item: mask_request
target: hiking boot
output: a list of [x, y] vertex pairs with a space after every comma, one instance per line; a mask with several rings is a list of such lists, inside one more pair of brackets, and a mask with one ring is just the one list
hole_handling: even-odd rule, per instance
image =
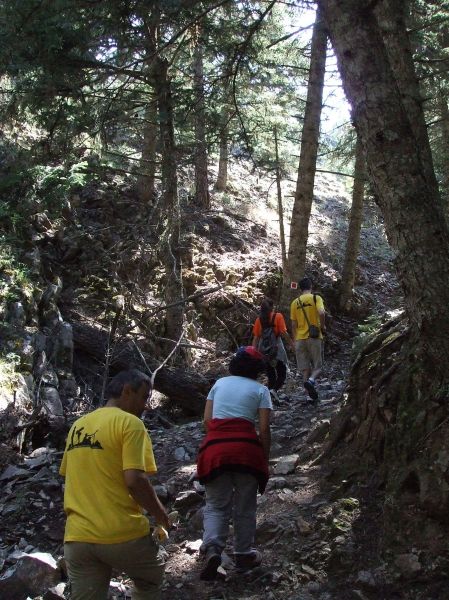
[[309, 396], [313, 401], [317, 401], [318, 399], [318, 394], [313, 383], [308, 380], [304, 382], [304, 387], [306, 390]]
[[215, 546], [209, 546], [206, 551], [205, 556], [205, 564], [200, 574], [200, 580], [211, 581], [215, 579], [217, 574], [217, 570], [221, 563], [221, 550]]
[[238, 572], [243, 573], [252, 569], [260, 565], [262, 561], [262, 557], [261, 553], [257, 550], [253, 550], [247, 554], [234, 554], [236, 568]]

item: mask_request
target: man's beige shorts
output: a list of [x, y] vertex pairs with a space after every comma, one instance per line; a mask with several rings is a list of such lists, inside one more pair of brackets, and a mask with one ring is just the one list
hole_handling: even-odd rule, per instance
[[296, 340], [295, 344], [296, 358], [298, 370], [301, 371], [320, 368], [322, 367], [322, 340], [317, 338], [310, 338], [302, 340]]

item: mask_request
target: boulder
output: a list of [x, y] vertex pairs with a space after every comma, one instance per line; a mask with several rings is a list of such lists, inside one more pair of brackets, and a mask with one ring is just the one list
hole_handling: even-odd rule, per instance
[[188, 509], [202, 502], [203, 501], [203, 497], [195, 491], [191, 490], [187, 490], [180, 493], [176, 498], [174, 505], [174, 509], [184, 510]]
[[299, 458], [297, 454], [293, 455], [281, 457], [274, 467], [272, 472], [276, 475], [285, 475], [290, 474], [294, 472]]
[[26, 320], [26, 313], [24, 308], [22, 302], [18, 301], [13, 303], [9, 306], [8, 315], [8, 321], [13, 325], [21, 327], [25, 326]]
[[329, 418], [319, 422], [312, 431], [307, 438], [306, 441], [309, 444], [319, 443], [323, 442], [327, 435], [329, 431], [330, 427], [330, 422]]
[[176, 460], [186, 462], [190, 460], [190, 456], [189, 455], [184, 447], [177, 447], [174, 452], [174, 456]]
[[60, 580], [60, 573], [57, 567], [56, 562], [50, 554], [46, 553], [35, 552], [31, 554], [24, 554], [18, 559], [17, 563], [7, 570], [0, 578], [0, 597], [10, 600], [25, 600], [29, 596], [34, 597], [44, 593], [50, 588], [56, 586]]
[[55, 348], [55, 365], [59, 368], [67, 369], [68, 371], [72, 371], [74, 346], [72, 326], [68, 322], [63, 322], [60, 327], [58, 333]]
[[200, 531], [203, 529], [204, 511], [204, 507], [200, 507], [190, 518], [188, 522], [188, 527], [194, 531]]
[[56, 305], [53, 305], [43, 311], [42, 316], [42, 322], [43, 326], [49, 329], [53, 329], [60, 325], [63, 321], [60, 311]]
[[413, 578], [414, 576], [422, 570], [422, 566], [417, 555], [412, 553], [398, 555], [395, 560], [395, 566], [399, 569], [401, 576], [407, 579]]
[[255, 537], [257, 544], [263, 544], [267, 542], [275, 537], [282, 531], [279, 523], [273, 520], [267, 519], [257, 526]]
[[14, 393], [14, 404], [16, 408], [22, 409], [28, 407], [32, 404], [32, 398], [30, 394], [26, 380], [22, 374], [16, 374], [16, 383]]
[[43, 293], [39, 304], [41, 309], [43, 310], [48, 308], [55, 303], [58, 299], [62, 289], [62, 283], [59, 278], [55, 284], [49, 284]]
[[79, 396], [80, 391], [80, 387], [78, 385], [76, 381], [73, 377], [69, 377], [65, 379], [60, 378], [59, 392], [60, 392], [61, 398], [64, 404], [70, 404], [71, 400]]
[[40, 390], [40, 399], [45, 410], [47, 414], [54, 416], [63, 416], [63, 408], [57, 388], [52, 387], [48, 387], [42, 386]]

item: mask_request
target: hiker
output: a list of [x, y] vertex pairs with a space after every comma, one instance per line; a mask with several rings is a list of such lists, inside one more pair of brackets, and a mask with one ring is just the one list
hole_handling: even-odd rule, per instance
[[64, 555], [71, 584], [71, 600], [107, 600], [112, 568], [125, 573], [134, 581], [133, 600], [158, 600], [163, 579], [164, 561], [157, 545], [150, 533], [150, 524], [142, 508], [167, 530], [169, 526], [168, 516], [146, 475], [156, 472], [151, 440], [140, 418], [151, 395], [151, 380], [137, 369], [121, 372], [112, 379], [107, 388], [105, 406], [83, 416], [74, 423], [69, 433], [60, 471], [65, 478], [64, 509], [67, 516], [64, 540]]
[[[204, 509], [204, 532], [201, 550], [205, 557], [205, 563], [200, 576], [204, 580], [213, 580], [221, 563], [221, 555], [226, 543], [230, 519], [232, 515], [234, 531], [234, 559], [238, 572], [244, 572], [258, 566], [262, 560], [261, 553], [253, 548], [256, 525], [257, 491], [264, 492], [268, 479], [268, 463], [271, 439], [270, 428], [271, 398], [267, 387], [258, 382], [257, 377], [265, 371], [265, 361], [263, 355], [251, 346], [240, 347], [230, 361], [229, 370], [231, 375], [218, 379], [208, 394], [204, 414], [204, 424], [207, 433], [199, 449], [197, 468], [197, 477], [206, 488], [206, 505]], [[259, 435], [254, 426], [257, 418]]]
[[295, 340], [297, 366], [303, 377], [304, 387], [312, 400], [317, 402], [318, 396], [315, 385], [322, 368], [322, 343], [323, 335], [326, 331], [325, 324], [325, 312], [323, 300], [320, 295], [312, 293], [312, 280], [305, 276], [299, 283], [300, 295], [291, 304], [292, 335]]
[[261, 304], [259, 315], [256, 320], [253, 327], [253, 340], [252, 345], [267, 357], [266, 372], [268, 379], [268, 388], [275, 404], [280, 404], [279, 397], [277, 393], [285, 383], [287, 372], [287, 364], [288, 360], [282, 338], [286, 341], [293, 351], [295, 351], [295, 346], [288, 332], [283, 315], [277, 312], [273, 312], [274, 302], [268, 298], [264, 298]]

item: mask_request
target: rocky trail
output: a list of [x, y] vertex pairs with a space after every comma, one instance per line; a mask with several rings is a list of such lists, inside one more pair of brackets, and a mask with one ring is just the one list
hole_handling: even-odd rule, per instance
[[[335, 528], [336, 537], [330, 538], [328, 530], [323, 536], [322, 525], [335, 508], [329, 498], [329, 492], [321, 489], [321, 467], [309, 465], [329, 431], [329, 419], [338, 408], [344, 393], [344, 374], [348, 359], [349, 343], [344, 353], [328, 361], [326, 375], [320, 382], [320, 400], [316, 405], [309, 402], [293, 369], [273, 413], [271, 475], [266, 493], [259, 497], [257, 543], [264, 555], [263, 565], [249, 575], [241, 576], [234, 573], [230, 552], [224, 558], [223, 571], [216, 583], [206, 584], [197, 580], [201, 564], [198, 551], [201, 537], [204, 490], [194, 478], [196, 453], [203, 434], [201, 420], [193, 420], [180, 425], [173, 425], [157, 411], [147, 414], [146, 420], [153, 442], [159, 473], [152, 479], [158, 494], [169, 508], [180, 512], [180, 522], [165, 546], [167, 554], [167, 579], [165, 585], [165, 597], [174, 599], [203, 598], [260, 598], [263, 594], [270, 598], [341, 598], [327, 593], [327, 564], [335, 545], [346, 543], [345, 531], [349, 523]], [[0, 507], [4, 527], [1, 540], [0, 557], [5, 570], [0, 580], [0, 596], [11, 599], [30, 582], [27, 593], [44, 592], [43, 599], [61, 597], [65, 586], [61, 562], [64, 517], [62, 510], [62, 481], [57, 472], [62, 452], [43, 447], [36, 450], [20, 464], [8, 466], [0, 476], [4, 491]], [[122, 599], [127, 598], [128, 584], [118, 577], [111, 582], [111, 598]], [[338, 508], [344, 519], [352, 519], [357, 511], [357, 501], [348, 498], [347, 505]]]
[[[154, 408], [144, 417], [153, 441], [158, 473], [153, 482], [165, 505], [180, 512], [180, 522], [165, 545], [167, 564], [164, 598], [171, 600], [282, 598], [296, 600], [373, 600], [404, 597], [384, 594], [383, 588], [396, 585], [380, 569], [372, 534], [376, 515], [367, 514], [371, 491], [354, 488], [352, 482], [332, 479], [332, 462], [318, 459], [329, 439], [330, 420], [344, 402], [354, 337], [358, 334], [356, 319], [401, 305], [388, 248], [375, 207], [367, 204], [355, 298], [355, 315], [350, 318], [339, 315], [336, 306], [338, 275], [342, 260], [350, 199], [344, 187], [333, 178], [320, 176], [312, 215], [309, 270], [332, 315], [325, 347], [325, 368], [319, 384], [320, 403], [310, 404], [290, 357], [291, 372], [273, 414], [271, 476], [265, 495], [259, 497], [257, 543], [265, 558], [261, 567], [244, 576], [234, 573], [229, 546], [219, 579], [210, 585], [199, 581], [203, 491], [194, 478], [196, 452], [203, 435], [201, 419], [182, 409], [176, 398], [154, 392]], [[96, 405], [105, 365], [77, 339], [77, 322], [97, 325], [106, 336], [111, 317], [111, 294], [126, 294], [126, 313], [120, 335], [132, 331], [142, 351], [151, 357], [160, 355], [163, 326], [158, 310], [163, 274], [154, 262], [145, 217], [130, 225], [122, 210], [135, 206], [132, 190], [102, 184], [101, 189], [85, 189], [68, 208], [66, 222], [53, 222], [43, 217], [32, 220], [30, 235], [37, 239], [29, 254], [40, 278], [40, 292], [15, 304], [3, 324], [4, 346], [18, 354], [21, 370], [13, 397], [3, 390], [2, 440], [12, 431], [16, 444], [0, 443], [1, 528], [0, 539], [0, 598], [10, 600], [68, 598], [62, 555], [64, 519], [62, 508], [63, 484], [58, 472], [67, 424]], [[280, 281], [276, 213], [263, 195], [269, 185], [238, 165], [226, 199], [215, 197], [212, 211], [199, 215], [186, 208], [185, 247], [183, 275], [187, 295], [199, 295], [187, 306], [185, 359], [191, 372], [213, 378], [225, 373], [229, 357], [237, 345], [248, 343], [257, 305], [264, 294], [273, 295]], [[111, 600], [129, 598], [129, 585], [118, 573], [111, 583]], [[413, 555], [400, 559], [397, 573], [414, 573], [418, 567]], [[361, 493], [367, 496], [362, 514]]]

